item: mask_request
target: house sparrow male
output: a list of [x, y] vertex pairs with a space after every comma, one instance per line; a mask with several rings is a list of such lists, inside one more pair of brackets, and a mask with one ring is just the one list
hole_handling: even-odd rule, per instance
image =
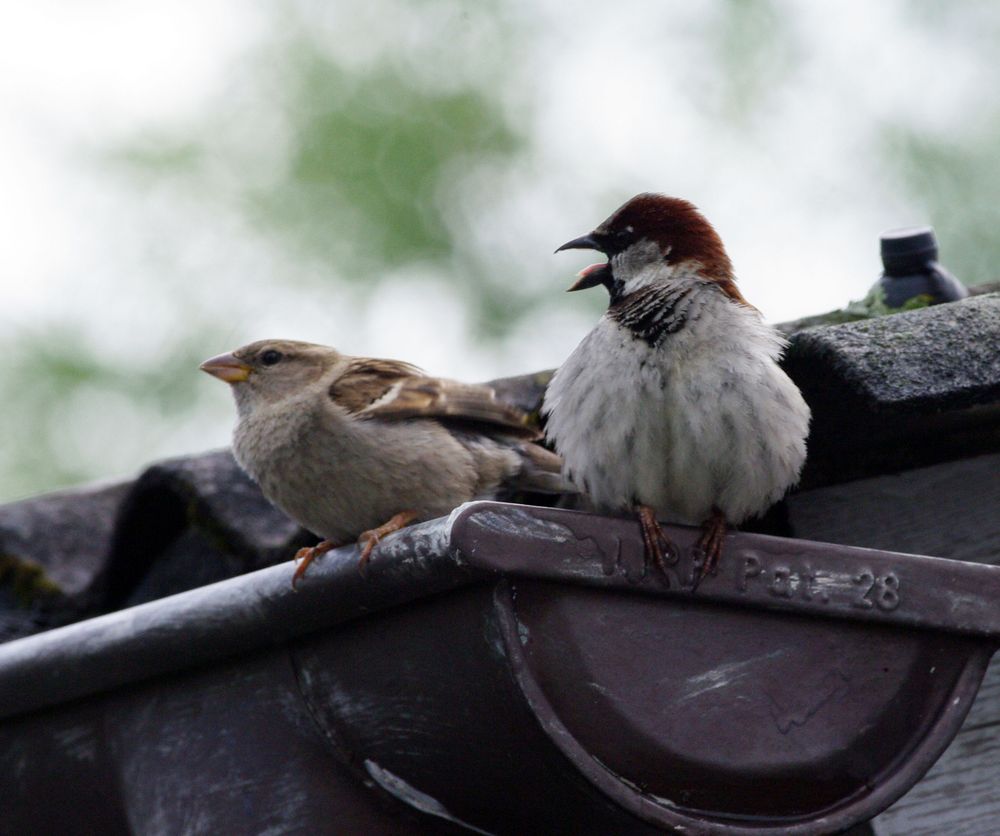
[[493, 388], [429, 377], [405, 362], [346, 356], [329, 347], [288, 340], [262, 340], [204, 362], [201, 369], [231, 384], [238, 410], [233, 452], [240, 465], [259, 485], [267, 498], [301, 525], [324, 538], [317, 546], [300, 550], [296, 557], [304, 559], [293, 576], [293, 585], [316, 556], [356, 539], [363, 548], [359, 565], [363, 569], [380, 537], [414, 522], [444, 515], [466, 500], [495, 497], [503, 489], [556, 493], [573, 489], [560, 477], [561, 459], [533, 441], [541, 434], [527, 425], [527, 414], [496, 399]]
[[608, 261], [585, 268], [569, 291], [604, 285], [611, 296], [608, 311], [552, 377], [544, 402], [548, 436], [563, 457], [568, 478], [589, 495], [598, 510], [615, 513], [630, 509], [638, 512], [646, 553], [666, 572], [665, 551], [677, 552], [656, 521], [661, 518], [703, 526], [698, 545], [704, 556], [694, 587], [717, 566], [727, 528], [763, 512], [797, 481], [805, 459], [810, 411], [797, 388], [777, 364], [786, 342], [743, 297], [735, 285], [731, 263], [716, 231], [692, 204], [680, 198], [640, 193], [589, 234], [568, 242], [558, 249], [593, 249], [608, 255]]

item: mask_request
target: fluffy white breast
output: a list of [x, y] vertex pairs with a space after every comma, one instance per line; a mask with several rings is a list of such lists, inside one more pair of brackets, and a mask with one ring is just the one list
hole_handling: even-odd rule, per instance
[[655, 348], [606, 314], [556, 373], [546, 395], [547, 433], [564, 460], [567, 475], [602, 511], [619, 512], [639, 503], [653, 506], [662, 518], [691, 523], [701, 523], [717, 505], [733, 524], [765, 510], [796, 480], [804, 460], [809, 411], [799, 392], [776, 363], [784, 344], [778, 333], [764, 324], [756, 311], [734, 303], [710, 283], [692, 282], [683, 326], [665, 336]]

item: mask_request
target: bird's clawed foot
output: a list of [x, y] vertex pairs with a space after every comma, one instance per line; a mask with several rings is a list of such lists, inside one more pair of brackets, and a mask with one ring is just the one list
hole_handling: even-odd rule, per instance
[[656, 518], [655, 511], [648, 505], [636, 505], [646, 556], [653, 560], [669, 583], [668, 564], [674, 564], [678, 558], [679, 553], [674, 543], [666, 536]]
[[298, 550], [294, 557], [295, 562], [302, 560], [301, 564], [297, 566], [292, 579], [292, 588], [295, 589], [297, 581], [304, 575], [308, 567], [315, 558], [339, 546], [331, 540], [324, 540], [312, 547], [305, 547]]
[[717, 508], [713, 508], [711, 516], [702, 525], [702, 532], [695, 546], [702, 553], [702, 563], [693, 583], [692, 592], [696, 590], [704, 578], [709, 574], [715, 575], [722, 550], [724, 539], [727, 532], [727, 523], [725, 515]]
[[358, 537], [358, 543], [362, 546], [362, 550], [358, 565], [359, 571], [364, 575], [367, 564], [375, 545], [386, 535], [404, 528], [416, 519], [418, 515], [416, 511], [402, 511], [394, 516], [388, 521], [382, 525], [364, 532]]

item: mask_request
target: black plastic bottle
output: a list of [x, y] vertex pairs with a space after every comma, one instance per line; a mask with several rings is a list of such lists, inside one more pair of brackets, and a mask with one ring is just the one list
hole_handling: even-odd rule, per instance
[[915, 296], [925, 294], [931, 297], [931, 304], [953, 301], [967, 297], [969, 293], [968, 289], [938, 262], [938, 247], [933, 228], [929, 227], [911, 227], [889, 230], [881, 234], [881, 254], [884, 270], [877, 283], [884, 291], [886, 306], [897, 308]]

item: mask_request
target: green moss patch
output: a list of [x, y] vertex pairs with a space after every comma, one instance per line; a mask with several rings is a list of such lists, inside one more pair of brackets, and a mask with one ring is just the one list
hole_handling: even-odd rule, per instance
[[12, 591], [14, 599], [20, 604], [27, 607], [62, 594], [62, 590], [58, 584], [49, 577], [42, 566], [33, 561], [13, 555], [0, 554], [0, 586], [7, 587]]

